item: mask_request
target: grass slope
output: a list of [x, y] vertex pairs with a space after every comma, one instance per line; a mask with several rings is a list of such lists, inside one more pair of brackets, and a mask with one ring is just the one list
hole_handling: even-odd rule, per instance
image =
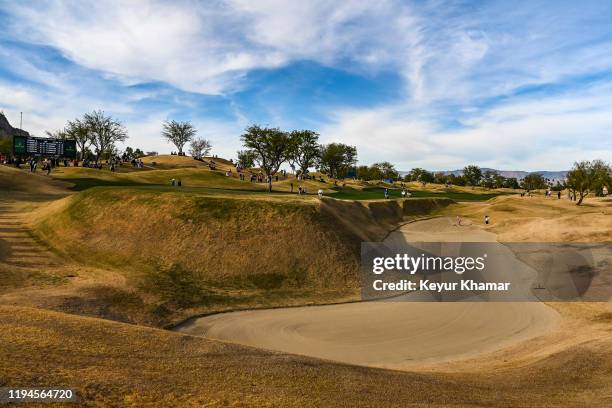
[[612, 376], [612, 342], [608, 339], [588, 342], [551, 355], [533, 363], [501, 370], [465, 373], [422, 373], [398, 372], [353, 366], [222, 343], [155, 329], [22, 307], [0, 306], [0, 385], [17, 387], [66, 386], [77, 388], [80, 406], [130, 407], [254, 406], [265, 407], [384, 407], [429, 406], [563, 407], [574, 406], [609, 407]]
[[[581, 207], [566, 199], [548, 198], [541, 196], [528, 197], [512, 196], [502, 196], [493, 199], [485, 205], [471, 205], [466, 203], [452, 208], [448, 208], [442, 213], [453, 216], [459, 214], [497, 234], [500, 241], [505, 242], [576, 242], [612, 242], [612, 201], [601, 198], [589, 198]], [[490, 215], [491, 225], [485, 226], [483, 222], [485, 215]]]
[[52, 205], [37, 214], [35, 221], [35, 233], [60, 253], [81, 264], [120, 271], [126, 278], [128, 287], [144, 302], [149, 302], [157, 318], [164, 320], [179, 310], [202, 311], [227, 307], [262, 306], [308, 302], [308, 298], [327, 300], [355, 294], [357, 289], [357, 238], [341, 227], [333, 217], [320, 213], [316, 199], [282, 195], [262, 195], [258, 197], [242, 194], [206, 194], [173, 189], [95, 188], [74, 195]]

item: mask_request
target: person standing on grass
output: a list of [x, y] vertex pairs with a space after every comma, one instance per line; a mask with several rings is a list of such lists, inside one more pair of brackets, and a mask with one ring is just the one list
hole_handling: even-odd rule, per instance
[[322, 189], [318, 189], [318, 195], [319, 199], [321, 199], [323, 195], [323, 191]]
[[293, 193], [294, 186], [292, 182], [290, 184], [290, 192]]
[[485, 219], [485, 224], [488, 225], [490, 220], [489, 216], [487, 215], [485, 215], [484, 221]]
[[558, 196], [559, 201], [561, 198], [561, 191], [558, 191], [558, 195], [557, 193]]
[[461, 226], [462, 220], [460, 216], [458, 214], [456, 217], [456, 224], [454, 225], [458, 226]]
[[384, 195], [385, 199], [388, 199], [389, 198], [388, 194], [388, 190], [386, 187], [384, 190]]

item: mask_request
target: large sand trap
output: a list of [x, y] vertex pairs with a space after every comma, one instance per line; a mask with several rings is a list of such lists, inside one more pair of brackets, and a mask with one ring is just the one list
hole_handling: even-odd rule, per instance
[[[374, 302], [363, 302], [349, 304], [226, 313], [195, 319], [177, 328], [183, 332], [256, 347], [316, 357], [354, 364], [399, 369], [406, 369], [469, 358], [497, 350], [546, 333], [558, 326], [559, 318], [558, 313], [541, 303], [496, 303]], [[413, 241], [494, 241], [495, 236], [474, 226], [454, 227], [454, 220], [439, 218], [409, 224], [390, 234], [386, 242]]]

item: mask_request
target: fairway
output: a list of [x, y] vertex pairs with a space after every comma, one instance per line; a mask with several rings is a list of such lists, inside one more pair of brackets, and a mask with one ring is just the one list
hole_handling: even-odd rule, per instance
[[[507, 193], [494, 192], [490, 193], [476, 193], [453, 191], [436, 191], [418, 190], [410, 189], [411, 198], [448, 198], [457, 201], [484, 201]], [[384, 199], [384, 188], [380, 187], [371, 187], [363, 189], [339, 188], [336, 192], [329, 195], [330, 197], [347, 200], [369, 200]], [[402, 198], [401, 189], [393, 188], [388, 188], [388, 194], [390, 198]]]

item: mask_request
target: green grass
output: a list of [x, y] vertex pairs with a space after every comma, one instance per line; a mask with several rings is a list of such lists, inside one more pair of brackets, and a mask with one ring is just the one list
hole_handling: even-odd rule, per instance
[[[437, 192], [417, 190], [410, 190], [411, 198], [448, 198], [457, 201], [485, 201], [494, 197], [505, 194], [496, 192], [480, 194], [465, 192]], [[377, 187], [360, 190], [349, 188], [340, 189], [336, 192], [329, 195], [331, 197], [346, 200], [365, 200], [384, 199], [384, 188]], [[400, 189], [388, 189], [389, 198], [402, 198]]]

